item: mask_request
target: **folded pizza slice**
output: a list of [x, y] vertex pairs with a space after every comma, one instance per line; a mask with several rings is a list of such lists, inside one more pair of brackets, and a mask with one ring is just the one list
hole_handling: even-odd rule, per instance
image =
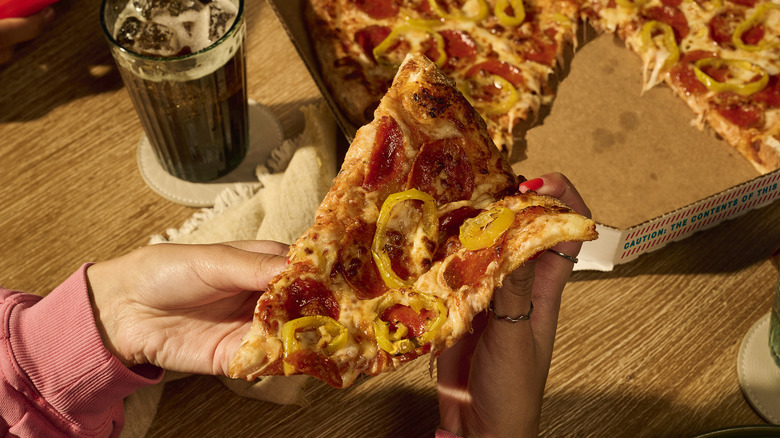
[[288, 268], [275, 278], [257, 302], [253, 325], [233, 359], [230, 376], [250, 380], [262, 375], [309, 374], [335, 387], [348, 387], [360, 376], [392, 371], [405, 362], [428, 353], [436, 355], [470, 331], [472, 318], [487, 308], [493, 293], [507, 275], [532, 256], [562, 241], [580, 241], [596, 239], [595, 222], [578, 214], [556, 199], [517, 191], [519, 182], [508, 162], [491, 141], [484, 122], [447, 76], [424, 56], [408, 56], [376, 111], [374, 121], [359, 129], [330, 190], [316, 212], [315, 222], [290, 249]]

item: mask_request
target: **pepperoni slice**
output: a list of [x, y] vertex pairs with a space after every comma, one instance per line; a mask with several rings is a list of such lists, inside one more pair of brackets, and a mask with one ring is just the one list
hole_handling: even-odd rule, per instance
[[308, 374], [325, 382], [334, 387], [339, 388], [343, 387], [343, 380], [338, 365], [326, 355], [315, 351], [302, 349], [290, 353], [284, 360], [294, 366], [300, 373]]
[[742, 41], [746, 44], [751, 45], [757, 45], [764, 38], [765, 30], [763, 25], [756, 25], [745, 31], [741, 36]]
[[753, 100], [759, 102], [763, 102], [768, 106], [774, 108], [780, 107], [780, 77], [777, 75], [770, 76], [766, 87], [762, 90], [752, 96]]
[[439, 31], [439, 33], [444, 39], [445, 47], [445, 51], [450, 61], [465, 60], [471, 60], [475, 58], [477, 54], [477, 46], [471, 35], [464, 31], [458, 30], [447, 29]]
[[470, 199], [474, 189], [474, 172], [466, 152], [462, 146], [462, 140], [454, 138], [447, 138], [424, 143], [414, 161], [407, 186], [411, 188], [416, 188], [431, 195], [440, 204]]
[[404, 137], [399, 125], [394, 119], [388, 116], [384, 116], [377, 122], [375, 146], [368, 164], [369, 167], [362, 185], [366, 189], [372, 191], [386, 185], [400, 174], [404, 157]]
[[671, 6], [657, 6], [646, 9], [642, 14], [650, 20], [654, 20], [668, 24], [674, 30], [676, 41], [679, 42], [688, 35], [689, 31], [687, 20], [683, 12], [678, 8]]
[[673, 67], [670, 72], [670, 80], [687, 96], [702, 94], [708, 91], [706, 87], [701, 83], [695, 75], [692, 65], [696, 60], [717, 56], [711, 52], [698, 50], [686, 55], [683, 60]]
[[371, 248], [376, 227], [362, 222], [356, 229], [350, 230], [344, 239], [339, 254], [339, 269], [346, 280], [355, 290], [357, 298], [363, 300], [375, 298], [383, 294], [387, 289], [373, 260], [371, 253]]
[[452, 290], [456, 290], [463, 286], [477, 286], [480, 282], [490, 264], [499, 258], [499, 253], [492, 247], [477, 251], [468, 251], [461, 257], [454, 257], [445, 269], [443, 275], [446, 283]]
[[316, 280], [309, 278], [298, 278], [289, 285], [287, 291], [287, 300], [284, 304], [285, 308], [290, 319], [295, 319], [303, 316], [314, 315], [323, 315], [328, 316], [334, 319], [338, 319], [340, 312], [339, 305], [332, 291], [327, 288], [324, 284]]
[[506, 62], [498, 60], [489, 60], [472, 66], [467, 72], [467, 77], [473, 77], [484, 72], [498, 75], [509, 81], [511, 83], [516, 87], [520, 86], [525, 82], [521, 71], [518, 67]]
[[420, 48], [421, 52], [429, 59], [435, 63], [441, 56], [446, 56], [446, 50], [444, 54], [440, 53], [440, 51], [437, 45], [436, 40], [432, 37], [430, 37], [421, 43]]
[[361, 47], [368, 58], [374, 60], [373, 50], [377, 46], [383, 41], [384, 41], [391, 32], [390, 27], [379, 25], [372, 25], [355, 32], [355, 42]]
[[400, 323], [407, 327], [409, 334], [405, 337], [410, 338], [422, 335], [425, 331], [425, 323], [430, 319], [435, 317], [435, 313], [431, 310], [425, 308], [421, 309], [420, 313], [415, 312], [411, 307], [400, 304], [395, 304], [384, 311], [380, 316], [381, 320], [391, 323], [389, 328], [391, 332], [397, 330], [397, 324]]
[[737, 26], [744, 18], [744, 12], [732, 8], [724, 11], [716, 15], [711, 19], [709, 24], [710, 34], [711, 37], [716, 44], [726, 47], [733, 47], [732, 40], [732, 36]]
[[439, 237], [445, 239], [451, 236], [459, 234], [460, 227], [466, 219], [475, 217], [479, 214], [480, 210], [468, 206], [464, 206], [446, 213], [439, 218], [440, 227], [439, 230]]
[[530, 47], [524, 54], [524, 59], [550, 66], [553, 66], [557, 55], [558, 45], [556, 41], [556, 30], [553, 28], [549, 28], [542, 32], [534, 32], [533, 37], [530, 41]]
[[384, 19], [391, 18], [397, 15], [399, 11], [398, 3], [397, 0], [355, 0], [355, 3], [358, 8], [373, 18], [378, 19]]
[[713, 103], [717, 112], [731, 123], [742, 128], [748, 128], [759, 127], [763, 122], [764, 118], [761, 106], [755, 102], [746, 101], [745, 98], [733, 93], [719, 93]]
[[465, 206], [446, 213], [439, 218], [439, 244], [433, 259], [434, 262], [441, 260], [458, 251], [462, 246], [459, 239], [459, 231], [460, 227], [466, 219], [475, 217], [479, 214], [480, 210], [467, 206]]

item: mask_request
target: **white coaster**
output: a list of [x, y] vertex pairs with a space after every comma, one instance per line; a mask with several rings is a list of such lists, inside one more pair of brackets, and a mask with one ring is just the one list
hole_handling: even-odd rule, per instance
[[780, 424], [780, 367], [776, 365], [770, 353], [769, 340], [769, 326], [770, 314], [768, 313], [754, 324], [743, 339], [739, 352], [737, 368], [739, 383], [746, 398], [756, 411], [767, 421], [774, 424]]
[[170, 201], [192, 207], [211, 207], [219, 194], [227, 188], [239, 183], [259, 184], [255, 171], [257, 165], [265, 163], [272, 151], [279, 147], [283, 140], [283, 131], [280, 123], [267, 107], [254, 101], [250, 100], [248, 105], [249, 127], [249, 147], [246, 156], [237, 169], [215, 180], [203, 183], [195, 183], [182, 180], [167, 173], [160, 164], [155, 155], [147, 136], [143, 135], [138, 147], [137, 159], [140, 172], [144, 180], [151, 189]]

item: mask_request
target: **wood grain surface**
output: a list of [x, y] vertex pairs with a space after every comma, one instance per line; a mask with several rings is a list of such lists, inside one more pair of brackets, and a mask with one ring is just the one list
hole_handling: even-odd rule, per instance
[[[576, 272], [565, 291], [554, 355], [543, 408], [540, 436], [548, 437], [684, 437], [727, 426], [764, 423], [743, 398], [737, 379], [736, 362], [740, 341], [754, 322], [769, 311], [778, 274], [768, 257], [780, 244], [780, 206], [777, 202], [606, 272]], [[179, 225], [196, 211], [167, 201], [146, 187], [136, 167], [136, 147], [142, 131], [101, 34], [97, 0], [61, 0], [56, 7], [58, 18], [44, 36], [17, 49], [14, 62], [0, 68], [0, 199], [3, 207], [0, 224], [3, 253], [0, 259], [0, 285], [45, 295], [85, 262], [113, 258], [148, 242], [149, 236]], [[424, 358], [392, 374], [372, 378], [346, 390], [336, 390], [312, 380], [306, 391], [309, 407], [280, 406], [238, 397], [212, 377], [194, 376], [167, 384], [149, 437], [211, 436], [230, 437], [431, 437], [438, 423], [435, 377]], [[303, 119], [297, 108], [320, 98], [317, 89], [269, 7], [259, 0], [247, 4], [249, 97], [267, 105], [282, 122], [288, 137], [300, 131]]]

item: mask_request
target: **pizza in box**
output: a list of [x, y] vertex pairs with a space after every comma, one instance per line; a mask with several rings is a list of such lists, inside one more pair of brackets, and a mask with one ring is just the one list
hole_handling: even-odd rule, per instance
[[664, 83], [692, 109], [697, 126], [710, 128], [764, 174], [780, 167], [780, 3], [764, 0], [306, 0], [305, 17], [322, 75], [341, 111], [356, 127], [371, 121], [377, 104], [388, 88], [400, 64], [408, 53], [422, 53], [448, 75], [485, 121], [493, 142], [510, 157], [517, 138], [533, 125], [542, 105], [554, 104], [554, 80], [567, 47], [575, 47], [585, 24], [602, 34], [613, 34], [621, 38], [629, 49], [641, 57], [644, 90]]

